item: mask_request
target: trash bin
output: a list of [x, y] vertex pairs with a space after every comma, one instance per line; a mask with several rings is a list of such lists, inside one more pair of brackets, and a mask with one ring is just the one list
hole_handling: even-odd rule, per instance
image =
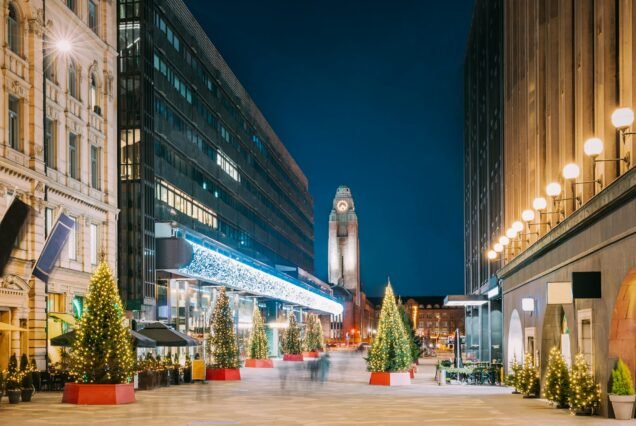
[[440, 376], [439, 385], [442, 386], [446, 384], [446, 370], [442, 369], [440, 372]]

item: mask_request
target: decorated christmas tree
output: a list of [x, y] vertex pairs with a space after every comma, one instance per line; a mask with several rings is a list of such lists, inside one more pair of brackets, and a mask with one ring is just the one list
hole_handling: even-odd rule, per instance
[[322, 350], [324, 345], [323, 341], [322, 328], [319, 318], [313, 314], [309, 314], [307, 318], [305, 335], [304, 344], [306, 351], [315, 351]]
[[559, 348], [554, 345], [550, 351], [545, 381], [544, 397], [558, 408], [566, 408], [568, 405], [568, 401], [570, 390], [570, 383], [568, 367], [564, 358]]
[[212, 359], [212, 367], [219, 369], [234, 369], [239, 368], [240, 364], [238, 345], [234, 330], [234, 325], [232, 317], [232, 312], [227, 294], [224, 287], [221, 290], [212, 316], [210, 336], [208, 342], [208, 349]]
[[70, 361], [71, 372], [77, 383], [108, 384], [121, 384], [130, 382], [134, 373], [135, 360], [133, 355], [132, 342], [129, 332], [122, 322], [124, 313], [123, 307], [111, 269], [106, 262], [102, 261], [96, 269], [91, 279], [88, 295], [85, 304], [85, 309], [76, 330], [76, 337], [73, 343]]
[[511, 367], [510, 372], [506, 379], [506, 385], [514, 388], [515, 389], [513, 393], [518, 394], [520, 393], [521, 385], [520, 385], [522, 373], [523, 366], [518, 363], [515, 355], [513, 358], [513, 362]]
[[589, 411], [593, 413], [599, 408], [601, 399], [601, 392], [600, 385], [596, 384], [583, 354], [577, 354], [570, 372], [570, 389], [569, 400], [570, 410], [582, 412]]
[[405, 372], [411, 367], [412, 359], [411, 345], [407, 331], [399, 314], [392, 288], [389, 281], [386, 289], [379, 320], [377, 337], [369, 351], [369, 355], [367, 359], [368, 370], [372, 372]]
[[538, 397], [540, 393], [540, 378], [539, 380], [537, 369], [534, 364], [534, 360], [532, 354], [528, 353], [525, 353], [524, 358], [523, 368], [521, 371], [519, 383], [521, 393], [526, 397]]
[[297, 355], [302, 354], [302, 342], [300, 330], [295, 319], [295, 316], [292, 312], [289, 316], [289, 325], [287, 329], [283, 335], [283, 340], [282, 349], [285, 354], [293, 355]]
[[422, 352], [420, 345], [421, 345], [421, 340], [418, 339], [415, 333], [412, 320], [408, 313], [405, 304], [404, 306], [400, 300], [398, 303], [398, 309], [405, 329], [409, 337], [410, 345], [410, 350], [413, 363], [418, 360]]
[[256, 303], [254, 306], [252, 321], [252, 328], [249, 343], [249, 349], [248, 354], [250, 359], [267, 359], [269, 351], [268, 348], [268, 344], [263, 321], [260, 310]]

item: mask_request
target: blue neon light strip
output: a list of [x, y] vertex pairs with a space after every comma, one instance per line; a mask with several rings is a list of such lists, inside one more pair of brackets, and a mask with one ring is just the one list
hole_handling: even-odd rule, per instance
[[335, 315], [342, 313], [344, 307], [332, 297], [298, 280], [283, 274], [271, 267], [254, 261], [235, 251], [222, 246], [213, 247], [209, 244], [203, 245], [186, 237], [187, 241], [193, 246], [193, 260], [189, 265], [179, 270], [180, 273], [207, 281], [254, 294], [272, 298], [318, 310]]

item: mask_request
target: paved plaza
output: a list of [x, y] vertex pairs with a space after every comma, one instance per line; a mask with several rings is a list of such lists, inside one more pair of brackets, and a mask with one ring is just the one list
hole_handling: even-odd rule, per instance
[[368, 377], [363, 360], [359, 354], [333, 353], [328, 380], [323, 384], [309, 381], [309, 374], [301, 364], [278, 362], [276, 369], [241, 369], [243, 379], [239, 382], [209, 382], [205, 384], [182, 385], [137, 393], [138, 403], [125, 406], [76, 406], [60, 403], [61, 393], [41, 393], [36, 395], [33, 402], [9, 405], [5, 397], [0, 405], [0, 425], [148, 425], [207, 425], [230, 424], [257, 425], [422, 425], [573, 425], [630, 424], [596, 417], [576, 417], [569, 415], [567, 410], [557, 410], [549, 407], [545, 401], [524, 399], [517, 395], [511, 395], [508, 388], [465, 386], [456, 385], [440, 387], [433, 381], [434, 369], [431, 361], [421, 368], [411, 386], [399, 388], [367, 386]]

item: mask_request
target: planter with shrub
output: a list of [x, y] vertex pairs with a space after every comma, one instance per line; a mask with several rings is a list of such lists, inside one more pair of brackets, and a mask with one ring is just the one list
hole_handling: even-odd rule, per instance
[[632, 419], [634, 411], [634, 404], [636, 397], [631, 373], [627, 365], [620, 359], [612, 372], [612, 383], [611, 392], [609, 396], [616, 419], [623, 420], [628, 420]]

